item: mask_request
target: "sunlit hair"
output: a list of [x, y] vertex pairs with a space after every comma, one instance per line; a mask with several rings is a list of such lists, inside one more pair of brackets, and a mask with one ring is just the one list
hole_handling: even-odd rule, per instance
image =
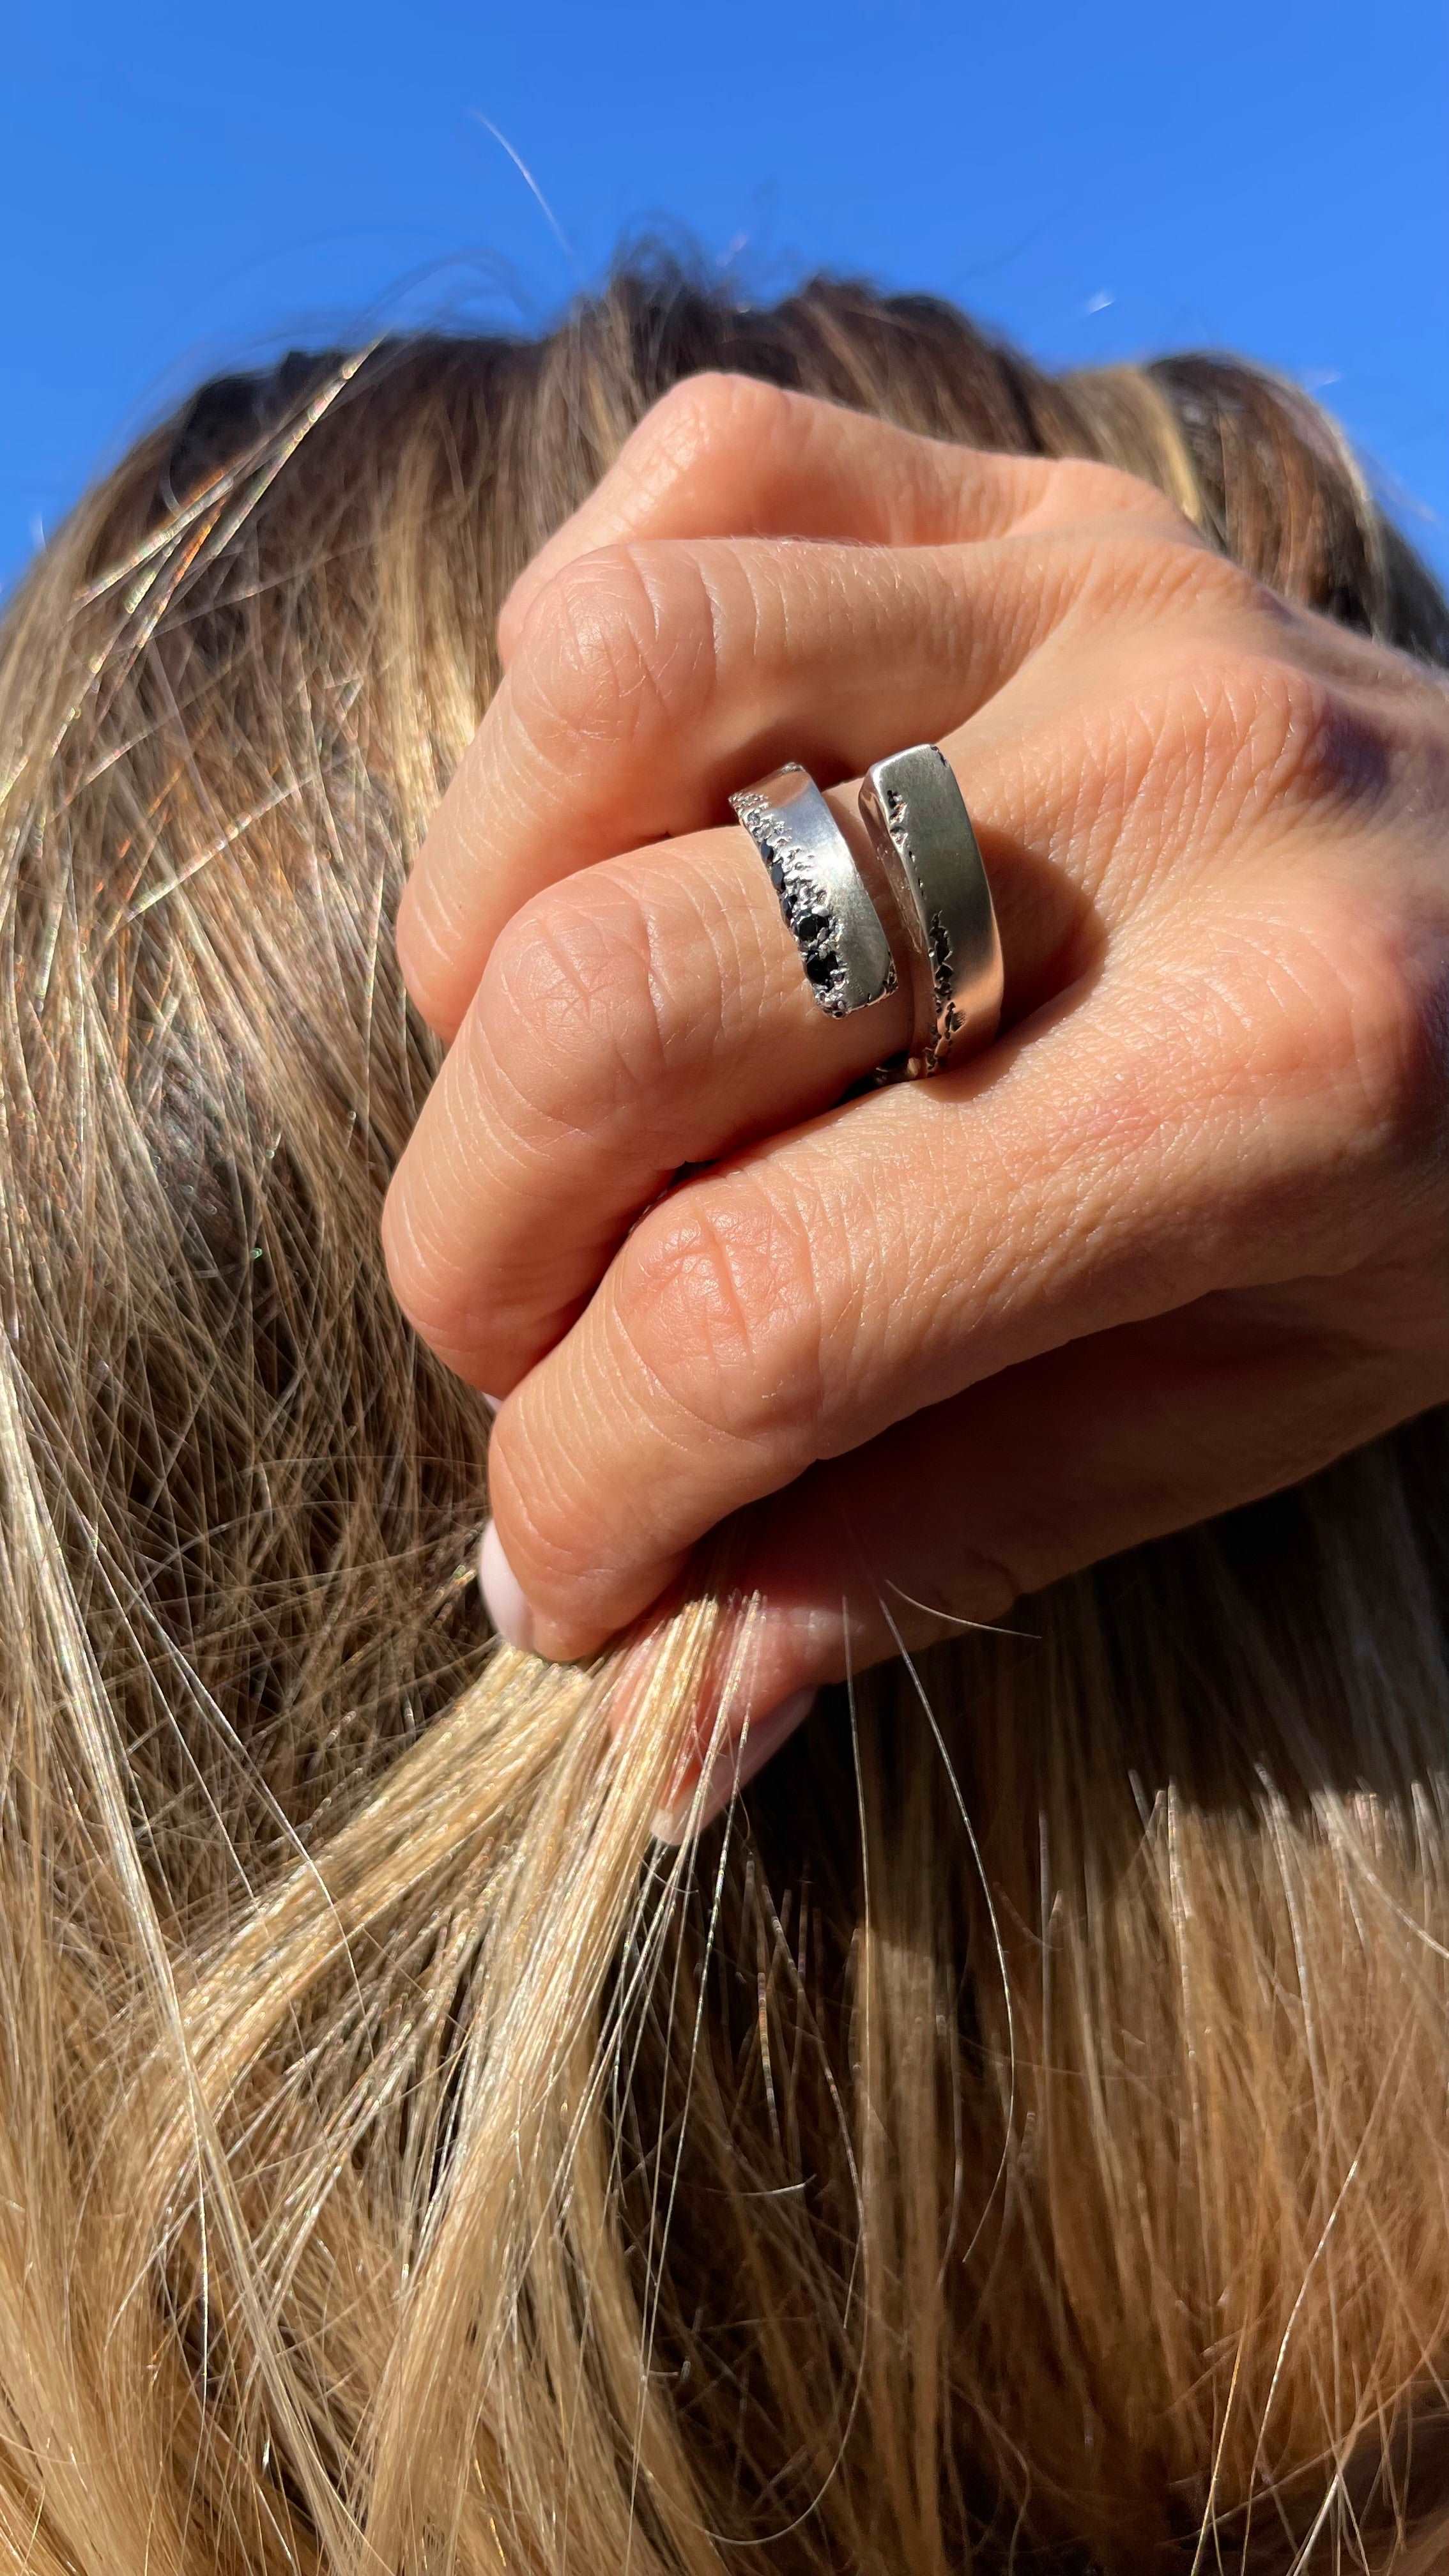
[[23, 584], [0, 643], [0, 1662], [0, 2556], [42, 2576], [940, 2576], [1020, 2560], [1124, 2571], [1436, 2564], [1449, 2511], [1449, 1442], [1434, 1416], [1297, 1491], [1023, 1603], [1011, 1625], [825, 1695], [809, 1728], [691, 1853], [649, 1841], [716, 1616], [706, 1601], [642, 1648], [653, 1682], [617, 1746], [608, 1709], [617, 1669], [551, 1670], [492, 1644], [471, 1576], [486, 1492], [487, 1409], [419, 1350], [387, 1291], [378, 1213], [437, 1054], [405, 1006], [388, 925], [425, 823], [494, 686], [496, 605], [659, 393], [701, 368], [740, 369], [971, 443], [1109, 458], [1159, 482], [1210, 538], [1298, 599], [1428, 657], [1449, 658], [1445, 603], [1374, 505], [1338, 433], [1301, 394], [1235, 363], [1196, 357], [1049, 379], [938, 303], [824, 282], [760, 311], [656, 270], [624, 276], [545, 340], [412, 339], [211, 384], [86, 499]]

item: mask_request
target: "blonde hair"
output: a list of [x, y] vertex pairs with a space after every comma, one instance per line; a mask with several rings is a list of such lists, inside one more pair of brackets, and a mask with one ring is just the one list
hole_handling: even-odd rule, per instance
[[968, 442], [1105, 456], [1157, 479], [1214, 539], [1292, 595], [1420, 653], [1449, 659], [1446, 607], [1306, 398], [1230, 361], [1191, 359], [1050, 380], [941, 305], [817, 281], [776, 310], [745, 310], [668, 270], [627, 273], [540, 343], [420, 338], [210, 385], [82, 503], [13, 602], [0, 647], [0, 1475], [4, 1758], [0, 1826], [0, 2551], [39, 2576], [826, 2576], [927, 2576], [1041, 2554], [1078, 2569], [1426, 2565], [1449, 2540], [1449, 1676], [1445, 1421], [1431, 1416], [1297, 1491], [1058, 1587], [1013, 1623], [836, 1692], [722, 1824], [677, 1858], [648, 1839], [715, 1620], [707, 1601], [672, 1623], [623, 1743], [608, 1722], [619, 1667], [548, 1670], [488, 1639], [470, 1572], [486, 1498], [487, 1414], [412, 1341], [386, 1291], [377, 1216], [436, 1056], [405, 1007], [388, 928], [405, 866], [496, 678], [492, 618], [506, 586], [663, 388], [701, 366], [737, 367]]

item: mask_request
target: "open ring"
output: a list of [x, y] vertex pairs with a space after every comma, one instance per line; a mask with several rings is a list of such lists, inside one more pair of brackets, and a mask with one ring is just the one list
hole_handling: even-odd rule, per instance
[[938, 746], [925, 743], [872, 764], [859, 791], [859, 808], [896, 897], [913, 1005], [913, 1027], [904, 1071], [911, 1076], [931, 1075], [990, 1044], [999, 1026], [1004, 990], [1003, 957], [994, 903], [971, 821], [955, 775]]
[[881, 1078], [930, 1076], [990, 1043], [999, 1024], [1004, 985], [1000, 937], [990, 889], [969, 815], [954, 774], [938, 746], [924, 743], [872, 764], [858, 794], [867, 847], [859, 861], [816, 784], [799, 764], [787, 764], [728, 800], [765, 861], [817, 1005], [838, 1018], [883, 999], [905, 981], [912, 1003], [912, 1029], [906, 1052], [881, 1064]]
[[897, 989], [897, 968], [879, 909], [833, 813], [809, 773], [792, 762], [728, 799], [764, 860], [817, 1005], [831, 1017], [841, 1017], [875, 1002]]

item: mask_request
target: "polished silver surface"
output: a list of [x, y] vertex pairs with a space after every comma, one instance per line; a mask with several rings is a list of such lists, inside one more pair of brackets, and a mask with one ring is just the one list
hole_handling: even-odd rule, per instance
[[807, 771], [789, 763], [728, 800], [764, 859], [786, 924], [796, 942], [810, 987], [821, 1010], [841, 1018], [884, 997], [896, 988], [897, 969], [876, 902], [833, 813]]
[[953, 772], [937, 745], [924, 743], [872, 764], [860, 789], [860, 810], [895, 895], [901, 935], [900, 955], [913, 999], [913, 1028], [904, 1069], [912, 1076], [932, 1075], [990, 1043], [998, 1028], [1003, 996], [1003, 958], [994, 907], [971, 821]]

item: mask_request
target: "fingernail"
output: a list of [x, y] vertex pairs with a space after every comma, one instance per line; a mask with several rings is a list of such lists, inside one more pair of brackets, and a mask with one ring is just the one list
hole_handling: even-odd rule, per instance
[[693, 1783], [657, 1812], [651, 1826], [656, 1839], [676, 1848], [714, 1821], [728, 1806], [734, 1794], [760, 1772], [805, 1718], [816, 1696], [813, 1687], [795, 1691], [764, 1716], [751, 1720], [742, 1740], [735, 1736], [719, 1748], [700, 1788]]
[[511, 1646], [532, 1651], [534, 1642], [534, 1618], [532, 1610], [507, 1559], [492, 1520], [487, 1521], [478, 1553], [478, 1582], [487, 1612], [497, 1633]]

